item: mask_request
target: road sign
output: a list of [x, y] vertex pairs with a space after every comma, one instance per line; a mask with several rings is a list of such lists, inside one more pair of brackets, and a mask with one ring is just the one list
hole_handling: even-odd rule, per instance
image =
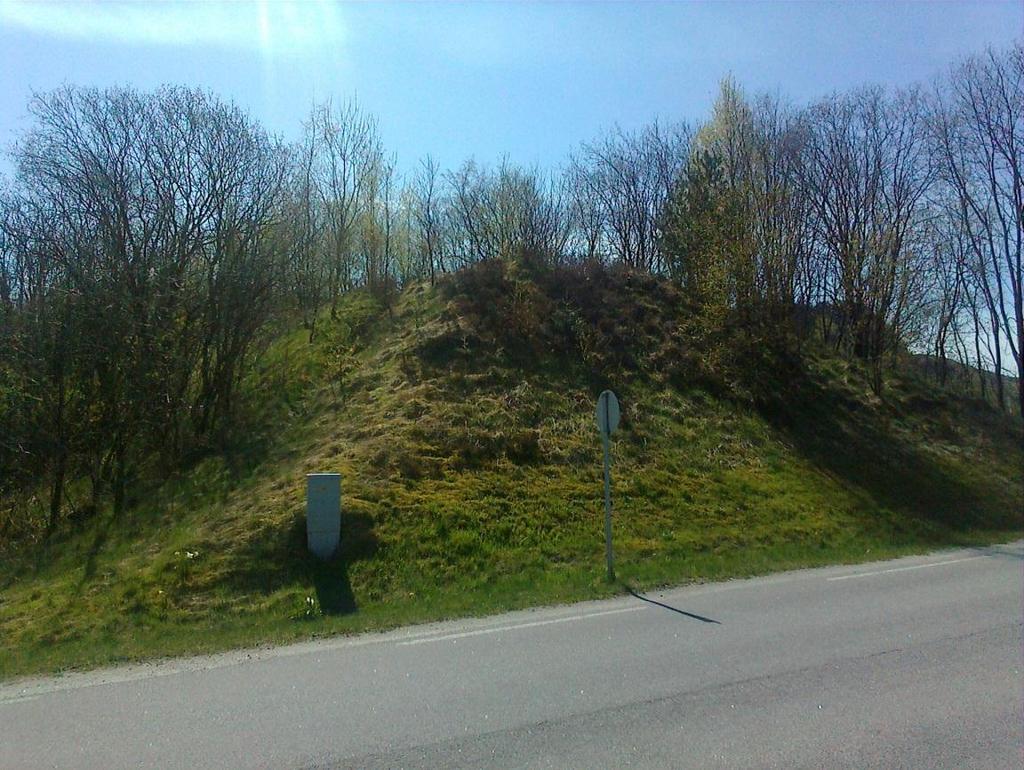
[[598, 427], [602, 434], [609, 434], [614, 432], [618, 428], [620, 417], [620, 413], [619, 404], [617, 398], [613, 392], [609, 390], [604, 390], [598, 398], [596, 414], [597, 422]]
[[607, 577], [610, 582], [614, 580], [614, 570], [612, 544], [610, 482], [610, 453], [609, 440], [610, 434], [617, 429], [620, 417], [620, 411], [618, 401], [614, 393], [609, 390], [605, 390], [599, 395], [596, 412], [597, 423], [602, 439], [604, 467], [605, 527]]

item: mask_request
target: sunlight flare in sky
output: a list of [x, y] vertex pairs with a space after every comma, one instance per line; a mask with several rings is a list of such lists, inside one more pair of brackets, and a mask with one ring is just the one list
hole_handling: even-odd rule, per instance
[[91, 1], [42, 3], [23, 0], [0, 0], [0, 24], [64, 38], [144, 45], [200, 45], [255, 49], [268, 56], [316, 54], [326, 47], [335, 47], [343, 42], [344, 35], [338, 5], [328, 0], [311, 0], [304, 2], [188, 2], [147, 3], [122, 0], [106, 2]]

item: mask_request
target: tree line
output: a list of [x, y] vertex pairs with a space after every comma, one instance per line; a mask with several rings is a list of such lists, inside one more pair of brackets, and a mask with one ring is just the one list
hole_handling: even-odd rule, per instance
[[[634, 131], [615, 129], [581, 146], [557, 169], [524, 168], [504, 160], [490, 167], [472, 160], [446, 170], [428, 156], [404, 175], [379, 138], [376, 122], [353, 102], [317, 104], [305, 118], [300, 140], [290, 143], [270, 135], [238, 107], [198, 88], [167, 87], [151, 92], [66, 86], [31, 98], [30, 125], [11, 150], [16, 172], [0, 189], [0, 494], [46, 482], [50, 526], [63, 516], [68, 479], [87, 479], [93, 506], [108, 498], [118, 511], [140, 462], [169, 463], [221, 441], [233, 422], [239, 384], [277, 320], [299, 318], [314, 341], [319, 320], [355, 287], [366, 287], [388, 305], [403, 286], [486, 260], [527, 260], [536, 265], [615, 263], [675, 280], [709, 326], [730, 324], [761, 346], [793, 345], [812, 334], [868, 366], [879, 391], [885, 366], [905, 350], [931, 354], [939, 378], [969, 376], [981, 395], [1024, 412], [1022, 272], [1024, 204], [1024, 45], [961, 60], [931, 84], [892, 91], [870, 86], [798, 106], [772, 94], [751, 96], [726, 79], [709, 118], [699, 125], [655, 123]], [[1018, 376], [1016, 392], [1008, 392], [1006, 372]]]

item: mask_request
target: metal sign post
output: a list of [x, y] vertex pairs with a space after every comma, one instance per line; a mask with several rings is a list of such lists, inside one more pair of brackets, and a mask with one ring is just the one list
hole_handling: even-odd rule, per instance
[[596, 409], [597, 424], [602, 438], [604, 473], [605, 527], [607, 577], [610, 583], [614, 580], [614, 571], [612, 541], [611, 515], [610, 476], [610, 435], [618, 427], [620, 415], [619, 405], [615, 394], [609, 390], [605, 390], [599, 396]]

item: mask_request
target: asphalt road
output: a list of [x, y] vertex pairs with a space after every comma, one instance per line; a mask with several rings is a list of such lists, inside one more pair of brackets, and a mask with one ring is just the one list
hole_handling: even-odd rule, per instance
[[934, 767], [1021, 768], [1024, 757], [1024, 688], [1022, 646], [1024, 543], [995, 548], [950, 552], [883, 563], [813, 570], [649, 594], [661, 606], [632, 597], [407, 629], [389, 633], [0, 685], [0, 768], [52, 767], [525, 767]]

